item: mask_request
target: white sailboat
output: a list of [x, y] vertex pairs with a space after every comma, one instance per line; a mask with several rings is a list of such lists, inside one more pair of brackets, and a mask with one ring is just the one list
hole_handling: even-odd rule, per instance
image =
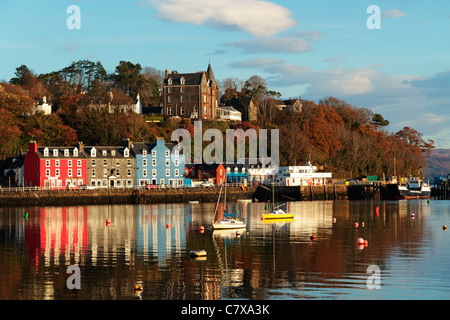
[[219, 193], [218, 202], [217, 201], [214, 217], [213, 228], [214, 230], [233, 229], [241, 229], [246, 228], [246, 226], [243, 221], [233, 218], [239, 213], [237, 212], [230, 214], [228, 214], [226, 208], [226, 185], [225, 183], [224, 205], [224, 218], [220, 220], [217, 219], [218, 210], [218, 206], [220, 201], [220, 198], [222, 191], [223, 184], [222, 186]]

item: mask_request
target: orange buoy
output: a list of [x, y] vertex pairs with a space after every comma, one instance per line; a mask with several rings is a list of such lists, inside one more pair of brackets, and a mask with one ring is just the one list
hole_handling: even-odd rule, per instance
[[318, 239], [317, 238], [316, 235], [311, 235], [310, 238], [310, 240], [314, 241]]
[[170, 224], [166, 224], [166, 228], [170, 228], [171, 227]]
[[444, 232], [445, 231], [447, 230], [447, 226], [444, 225], [443, 228]]

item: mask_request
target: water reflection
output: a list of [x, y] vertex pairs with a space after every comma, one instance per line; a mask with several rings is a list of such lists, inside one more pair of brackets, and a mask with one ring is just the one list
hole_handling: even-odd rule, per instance
[[[288, 221], [261, 221], [261, 213], [265, 208], [265, 203], [229, 203], [229, 210], [240, 210], [248, 228], [243, 231], [211, 231], [215, 204], [178, 204], [21, 208], [0, 208], [0, 299], [206, 299], [210, 300], [239, 298], [260, 299], [325, 298], [332, 299], [350, 297], [383, 298], [382, 291], [368, 290], [366, 286], [367, 275], [366, 270], [369, 265], [377, 265], [381, 268], [385, 293], [408, 295], [411, 277], [416, 277], [419, 284], [414, 290], [428, 290], [417, 269], [426, 260], [432, 259], [437, 270], [432, 274], [433, 282], [442, 284], [439, 294], [449, 294], [450, 283], [445, 275], [448, 260], [440, 261], [439, 251], [446, 248], [436, 245], [437, 239], [429, 230], [443, 221], [435, 219], [447, 210], [449, 203], [429, 204], [423, 201], [359, 202], [287, 202], [287, 210], [295, 213], [295, 219]], [[66, 270], [69, 265], [79, 265], [81, 270], [81, 290], [69, 290], [66, 285], [67, 275]], [[192, 258], [188, 252], [201, 249], [207, 252], [206, 258]], [[368, 240], [368, 246], [357, 246], [357, 238]], [[143, 286], [143, 291], [135, 292], [133, 286], [138, 283]], [[434, 249], [435, 255], [429, 256], [429, 249]], [[311, 240], [311, 235], [316, 235], [316, 240]]]

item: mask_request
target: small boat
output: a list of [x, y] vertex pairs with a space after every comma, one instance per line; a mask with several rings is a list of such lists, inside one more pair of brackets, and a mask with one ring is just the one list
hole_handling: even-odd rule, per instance
[[[279, 208], [285, 204], [282, 204], [275, 207], [269, 212], [265, 212], [261, 215], [263, 220], [268, 219], [293, 219], [294, 215], [293, 213], [286, 213], [283, 209]], [[272, 184], [272, 206], [274, 206], [274, 184]], [[268, 207], [266, 204], [266, 209], [267, 211]]]
[[431, 189], [428, 185], [418, 178], [414, 178], [410, 180], [409, 180], [407, 184], [406, 185], [402, 185], [398, 186], [399, 194], [396, 198], [397, 199], [410, 199], [429, 198], [431, 195]]
[[226, 210], [226, 185], [225, 183], [224, 204], [224, 218], [220, 220], [217, 219], [218, 207], [220, 200], [223, 184], [222, 186], [219, 195], [218, 200], [215, 211], [215, 220], [212, 225], [214, 230], [233, 229], [241, 229], [246, 228], [246, 226], [243, 221], [234, 218], [232, 217], [238, 214], [238, 212], [228, 214]]
[[197, 204], [200, 202], [198, 201], [187, 201], [191, 204]]
[[197, 257], [203, 257], [207, 255], [207, 252], [204, 250], [194, 250], [190, 251], [190, 256]]
[[294, 215], [293, 213], [286, 213], [284, 210], [280, 209], [276, 209], [270, 212], [264, 213], [262, 215], [263, 220], [264, 219], [293, 219]]

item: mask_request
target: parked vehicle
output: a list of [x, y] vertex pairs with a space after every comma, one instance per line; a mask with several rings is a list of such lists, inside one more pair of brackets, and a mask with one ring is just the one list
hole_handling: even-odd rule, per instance
[[159, 187], [157, 185], [149, 184], [148, 183], [145, 187], [145, 189], [156, 189]]
[[210, 180], [206, 180], [200, 185], [203, 187], [214, 187], [214, 185]]

